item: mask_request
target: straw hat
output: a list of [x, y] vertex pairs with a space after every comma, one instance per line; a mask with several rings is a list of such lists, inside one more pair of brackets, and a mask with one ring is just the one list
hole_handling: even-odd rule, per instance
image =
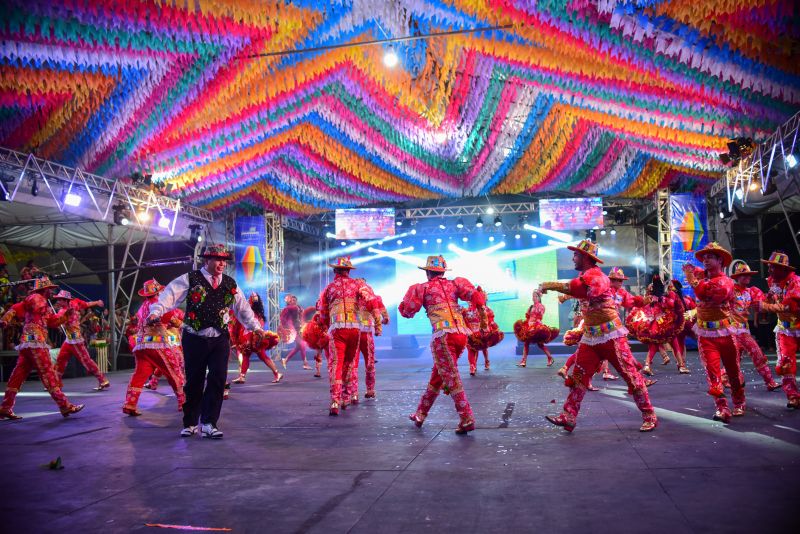
[[583, 239], [585, 240], [580, 241], [576, 247], [571, 245], [567, 247], [570, 250], [581, 253], [592, 259], [598, 263], [602, 264], [603, 262], [598, 256], [599, 248], [597, 244], [588, 239]]
[[768, 260], [761, 260], [761, 262], [767, 264], [771, 264], [784, 267], [795, 271], [795, 268], [789, 265], [789, 260], [788, 256], [785, 252], [781, 251], [774, 251]]
[[426, 266], [419, 266], [418, 269], [429, 271], [442, 273], [449, 270], [447, 266], [446, 260], [440, 255], [436, 256], [428, 256], [426, 262]]
[[695, 257], [700, 261], [702, 261], [702, 256], [708, 253], [713, 253], [722, 259], [722, 267], [727, 267], [732, 261], [732, 257], [731, 253], [716, 242], [712, 242], [707, 244], [704, 248], [695, 252]]

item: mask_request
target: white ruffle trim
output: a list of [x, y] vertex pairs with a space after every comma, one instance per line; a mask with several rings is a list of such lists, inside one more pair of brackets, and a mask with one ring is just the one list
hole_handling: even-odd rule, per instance
[[778, 334], [782, 334], [791, 337], [800, 337], [800, 330], [792, 329], [785, 329], [779, 324], [774, 328], [774, 333]]
[[435, 331], [432, 334], [432, 339], [436, 339], [445, 335], [448, 333], [456, 333], [463, 334], [468, 336], [472, 334], [471, 330], [465, 327], [457, 327], [453, 328], [448, 328]]
[[15, 346], [15, 350], [30, 349], [45, 349], [49, 350], [52, 348], [46, 343], [30, 342], [26, 342]]
[[173, 346], [167, 343], [158, 342], [153, 343], [137, 343], [133, 350], [134, 351], [146, 349], [169, 349]]
[[360, 330], [362, 326], [360, 322], [341, 322], [337, 323], [332, 323], [327, 332], [331, 332], [336, 329], [354, 328]]
[[737, 327], [733, 326], [733, 325], [723, 328], [711, 330], [701, 328], [697, 325], [694, 325], [693, 330], [698, 337], [715, 338], [728, 336], [737, 334]]
[[748, 334], [750, 333], [749, 327], [733, 326], [729, 328], [735, 335]]
[[623, 326], [611, 332], [596, 336], [591, 336], [584, 330], [580, 343], [592, 346], [604, 343], [611, 340], [626, 336], [629, 334], [628, 330]]
[[84, 340], [83, 338], [79, 338], [77, 339], [69, 339], [65, 340], [65, 343], [73, 345], [77, 345], [84, 344]]

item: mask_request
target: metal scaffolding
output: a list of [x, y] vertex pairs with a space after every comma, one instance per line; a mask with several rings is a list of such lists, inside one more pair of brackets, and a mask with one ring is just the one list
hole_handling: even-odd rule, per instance
[[670, 192], [668, 188], [658, 189], [656, 196], [656, 210], [658, 230], [658, 248], [659, 272], [663, 280], [672, 279], [672, 246], [671, 223], [671, 211]]
[[264, 216], [265, 220], [266, 242], [265, 248], [266, 252], [265, 265], [267, 273], [267, 314], [268, 328], [273, 331], [278, 332], [281, 305], [280, 300], [280, 295], [284, 288], [284, 228], [282, 224], [282, 215], [275, 213], [266, 213]]
[[[643, 225], [635, 225], [636, 255], [634, 261], [636, 268], [636, 277], [637, 293], [641, 295], [642, 287], [646, 287], [647, 267], [647, 236]], [[641, 257], [643, 261], [639, 261]]]

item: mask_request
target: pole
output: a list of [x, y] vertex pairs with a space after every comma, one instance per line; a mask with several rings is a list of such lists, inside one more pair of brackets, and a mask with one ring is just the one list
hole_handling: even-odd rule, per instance
[[117, 371], [117, 344], [115, 292], [114, 251], [113, 231], [114, 225], [108, 224], [107, 228], [108, 232], [107, 237], [107, 266], [109, 271], [108, 276], [108, 301], [107, 308], [109, 312], [110, 338], [110, 347], [109, 347], [111, 362], [113, 371]]

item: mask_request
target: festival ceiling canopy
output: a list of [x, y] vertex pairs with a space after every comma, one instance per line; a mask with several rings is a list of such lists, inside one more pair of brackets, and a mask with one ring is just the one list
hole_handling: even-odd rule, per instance
[[[119, 179], [139, 170], [174, 186], [171, 193], [216, 211], [268, 209], [291, 215], [373, 203], [492, 194], [562, 192], [643, 197], [663, 184], [701, 192], [723, 174], [718, 158], [731, 137], [764, 138], [800, 108], [799, 14], [793, 1], [679, 0], [438, 0], [225, 0], [6, 0], [0, 8], [0, 145]], [[392, 52], [398, 61], [394, 68], [386, 64]]]

